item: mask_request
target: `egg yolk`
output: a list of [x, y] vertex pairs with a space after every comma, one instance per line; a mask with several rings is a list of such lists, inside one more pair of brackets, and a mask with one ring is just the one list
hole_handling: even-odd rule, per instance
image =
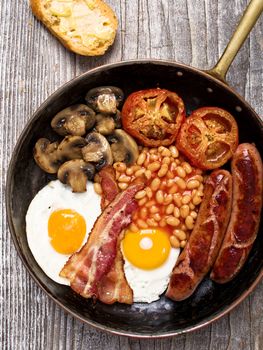
[[130, 263], [139, 268], [144, 269], [152, 269], [156, 268], [160, 266], [165, 262], [169, 255], [170, 249], [170, 243], [168, 234], [164, 231], [160, 229], [143, 229], [135, 233], [128, 230], [126, 231], [125, 236], [122, 242], [122, 249], [124, 255]]
[[50, 242], [52, 246], [58, 253], [65, 254], [71, 254], [77, 251], [81, 246], [86, 233], [86, 223], [84, 218], [80, 214], [73, 210], [69, 209], [64, 209], [60, 210], [57, 210], [52, 213], [49, 218], [48, 225], [48, 234], [50, 238]]

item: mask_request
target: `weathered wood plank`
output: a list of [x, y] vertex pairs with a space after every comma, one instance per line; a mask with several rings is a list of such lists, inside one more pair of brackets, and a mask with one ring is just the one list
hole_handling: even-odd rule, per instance
[[[38, 288], [23, 266], [14, 248], [7, 225], [5, 207], [5, 178], [9, 161], [16, 141], [25, 124], [37, 107], [54, 91], [65, 82], [89, 69], [106, 63], [129, 59], [144, 58], [157, 58], [174, 60], [205, 69], [212, 67], [222, 52], [248, 0], [151, 0], [107, 1], [115, 10], [119, 20], [119, 31], [113, 48], [102, 57], [88, 58], [77, 56], [67, 51], [33, 16], [26, 0], [14, 1], [2, 0], [0, 8], [0, 106], [1, 112], [0, 145], [0, 158], [1, 162], [0, 175], [0, 223], [1, 227], [0, 248], [1, 252], [0, 265], [1, 276], [0, 291], [0, 348], [13, 350], [22, 349], [68, 349], [115, 350], [190, 349], [208, 350], [234, 349], [258, 350], [263, 348], [263, 282], [256, 288], [255, 292], [233, 311], [207, 328], [171, 339], [143, 340], [120, 337], [99, 331], [85, 325], [67, 314], [57, 306]], [[230, 68], [227, 80], [252, 106], [259, 114], [263, 116], [263, 18], [261, 18]]]

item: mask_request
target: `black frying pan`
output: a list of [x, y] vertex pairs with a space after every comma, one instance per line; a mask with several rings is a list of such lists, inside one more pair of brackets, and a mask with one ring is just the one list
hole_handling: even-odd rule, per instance
[[84, 299], [73, 292], [69, 287], [58, 285], [47, 277], [38, 266], [28, 248], [25, 231], [25, 215], [29, 204], [34, 196], [52, 177], [42, 172], [33, 161], [32, 152], [35, 143], [39, 137], [54, 138], [50, 125], [50, 120], [60, 110], [83, 99], [85, 92], [94, 87], [105, 85], [114, 85], [123, 89], [126, 96], [136, 90], [159, 87], [176, 91], [184, 100], [188, 114], [194, 109], [204, 106], [217, 106], [226, 109], [236, 118], [239, 128], [241, 142], [254, 142], [263, 156], [263, 122], [247, 103], [224, 82], [225, 75], [236, 53], [263, 9], [263, 0], [253, 0], [246, 12], [225, 52], [215, 68], [207, 73], [188, 66], [167, 61], [151, 60], [130, 61], [107, 65], [94, 69], [70, 81], [58, 90], [44, 102], [27, 124], [15, 148], [8, 172], [7, 181], [7, 208], [8, 220], [12, 236], [19, 255], [31, 275], [44, 291], [58, 304], [74, 316], [95, 327], [114, 333], [138, 337], [160, 337], [181, 334], [201, 327], [219, 318], [231, 310], [253, 290], [263, 275], [263, 228], [261, 223], [260, 232], [247, 261], [244, 267], [237, 277], [229, 283], [221, 286], [214, 283], [207, 278], [200, 285], [194, 295], [185, 301], [173, 302], [163, 297], [159, 301], [149, 304], [136, 303], [130, 306], [120, 304], [108, 305]]

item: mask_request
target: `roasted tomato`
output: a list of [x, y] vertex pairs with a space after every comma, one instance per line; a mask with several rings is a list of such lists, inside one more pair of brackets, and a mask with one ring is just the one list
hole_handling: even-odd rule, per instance
[[123, 127], [129, 134], [133, 136], [144, 145], [154, 147], [162, 145], [166, 146], [172, 144], [176, 138], [181, 125], [185, 118], [185, 109], [183, 101], [176, 93], [163, 89], [153, 89], [143, 90], [135, 92], [128, 96], [124, 104], [122, 111], [122, 119]]
[[230, 159], [238, 146], [238, 126], [233, 116], [228, 112], [220, 108], [214, 107], [204, 107], [194, 111], [185, 121], [181, 128], [177, 138], [177, 147], [184, 155], [188, 157], [192, 164], [202, 169], [214, 169], [220, 167]]

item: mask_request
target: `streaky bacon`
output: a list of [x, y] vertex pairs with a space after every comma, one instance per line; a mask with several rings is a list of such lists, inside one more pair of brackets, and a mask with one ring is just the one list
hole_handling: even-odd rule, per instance
[[96, 221], [87, 242], [80, 251], [71, 256], [61, 271], [59, 276], [69, 279], [71, 288], [85, 298], [89, 298], [93, 296], [98, 297], [98, 284], [105, 275], [109, 273], [117, 254], [117, 244], [118, 238], [122, 230], [130, 224], [132, 217], [132, 212], [136, 210], [138, 206], [137, 202], [133, 196], [146, 185], [143, 179], [137, 179], [136, 183], [132, 183], [126, 190], [118, 194], [111, 204], [109, 204]]
[[108, 165], [100, 170], [100, 171], [97, 175], [98, 182], [101, 184], [102, 190], [101, 205], [101, 209], [104, 210], [109, 203], [112, 202], [120, 191], [118, 185], [116, 181], [115, 172], [112, 166]]

